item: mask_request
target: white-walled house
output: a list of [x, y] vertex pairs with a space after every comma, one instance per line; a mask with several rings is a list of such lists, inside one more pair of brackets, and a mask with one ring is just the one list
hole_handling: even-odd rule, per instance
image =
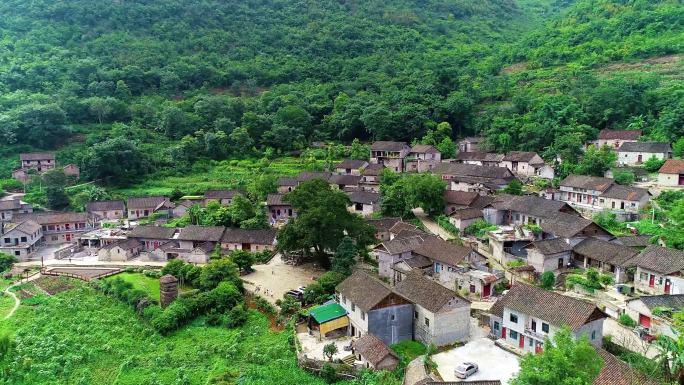
[[601, 210], [603, 207], [599, 200], [599, 196], [605, 192], [615, 183], [613, 179], [581, 175], [570, 175], [560, 182], [560, 200], [578, 207], [592, 210]]
[[628, 271], [633, 266], [633, 260], [639, 252], [630, 247], [607, 241], [596, 238], [587, 238], [574, 246], [573, 251], [575, 265], [582, 268], [595, 268], [605, 274], [611, 274], [617, 283], [624, 283], [632, 280]]
[[353, 191], [347, 193], [351, 203], [347, 210], [365, 217], [371, 216], [373, 214], [380, 211], [380, 194], [372, 191]]
[[612, 148], [617, 149], [624, 143], [631, 142], [636, 142], [642, 134], [642, 130], [615, 130], [605, 129], [600, 131], [597, 143], [599, 147], [606, 145]]
[[534, 241], [524, 247], [527, 251], [527, 264], [533, 266], [536, 272], [541, 273], [550, 271], [556, 273], [560, 270], [568, 266], [572, 259], [572, 252], [573, 246], [566, 240], [562, 238], [554, 238], [543, 240]]
[[123, 200], [109, 200], [105, 201], [95, 201], [87, 203], [86, 208], [86, 212], [94, 215], [97, 219], [108, 220], [118, 220], [123, 219], [126, 214], [126, 209], [125, 204]]
[[538, 353], [542, 351], [545, 338], [551, 338], [560, 328], [565, 326], [569, 327], [574, 337], [586, 336], [591, 344], [597, 347], [602, 347], [603, 323], [607, 315], [594, 304], [566, 296], [534, 286], [521, 283], [516, 283], [503, 297], [498, 300], [490, 310], [490, 322], [491, 332], [494, 337], [509, 345], [529, 353]]
[[684, 188], [684, 160], [680, 160], [668, 159], [665, 163], [659, 170], [658, 179], [658, 185], [665, 187], [677, 187]]
[[650, 335], [665, 335], [676, 339], [671, 320], [661, 316], [652, 314], [656, 308], [666, 308], [678, 310], [684, 308], [684, 294], [675, 294], [673, 295], [665, 295], [643, 296], [628, 301], [625, 313], [643, 327], [648, 329]]
[[99, 249], [97, 253], [99, 261], [110, 261], [125, 262], [137, 256], [142, 249], [143, 245], [137, 239], [128, 239], [108, 244]]
[[406, 163], [405, 167], [407, 172], [426, 172], [432, 170], [435, 166], [441, 162], [441, 153], [435, 146], [418, 144], [412, 147], [406, 159]]
[[636, 273], [634, 279], [635, 288], [640, 291], [653, 295], [668, 294], [684, 294], [684, 279], [682, 279], [682, 271], [684, 271], [684, 251], [667, 248], [656, 245], [651, 245], [647, 247], [631, 261], [632, 266], [636, 266]]
[[670, 159], [672, 156], [672, 150], [670, 144], [665, 142], [625, 142], [617, 150], [618, 157], [617, 162], [620, 165], [634, 166], [641, 165], [653, 157], [662, 160]]
[[7, 222], [12, 221], [14, 215], [19, 214], [33, 213], [33, 207], [31, 204], [24, 202], [19, 199], [14, 199], [12, 200], [4, 200], [0, 201], [0, 222]]
[[30, 254], [36, 250], [36, 246], [43, 241], [43, 234], [41, 225], [31, 219], [16, 223], [4, 223], [0, 222], [0, 252], [14, 256], [20, 261], [24, 261], [28, 260]]
[[537, 153], [533, 152], [513, 151], [504, 156], [500, 164], [501, 167], [506, 167], [518, 176], [531, 177], [536, 176], [548, 179], [553, 179], [554, 175], [554, 170], [544, 162], [544, 161]]

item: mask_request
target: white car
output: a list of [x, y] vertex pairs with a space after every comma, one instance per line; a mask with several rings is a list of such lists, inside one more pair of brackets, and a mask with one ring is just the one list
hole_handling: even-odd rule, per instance
[[474, 363], [470, 362], [464, 362], [456, 367], [455, 370], [455, 375], [456, 377], [461, 379], [465, 379], [469, 377], [478, 371], [478, 365]]

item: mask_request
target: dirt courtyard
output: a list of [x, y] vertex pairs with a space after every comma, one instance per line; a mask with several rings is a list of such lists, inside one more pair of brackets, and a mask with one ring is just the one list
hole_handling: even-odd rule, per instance
[[287, 291], [295, 289], [301, 286], [305, 286], [315, 281], [324, 271], [316, 269], [310, 264], [306, 264], [299, 266], [294, 266], [286, 264], [282, 259], [280, 254], [276, 254], [267, 265], [253, 265], [255, 271], [242, 277], [245, 283], [245, 287], [248, 291], [253, 292], [265, 298], [272, 303], [281, 298]]

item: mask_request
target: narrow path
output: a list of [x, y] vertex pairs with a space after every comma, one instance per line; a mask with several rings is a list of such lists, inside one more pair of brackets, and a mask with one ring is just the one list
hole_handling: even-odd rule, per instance
[[20, 301], [16, 294], [9, 289], [34, 280], [41, 276], [40, 272], [31, 276], [25, 280], [21, 280], [12, 284], [5, 289], [4, 293], [8, 295], [14, 299], [15, 303], [13, 307], [9, 313], [2, 319], [4, 320], [9, 319], [16, 311], [20, 305]]
[[414, 215], [418, 218], [429, 231], [434, 234], [445, 240], [454, 239], [455, 237], [445, 230], [423, 212], [423, 210], [419, 208], [413, 210]]

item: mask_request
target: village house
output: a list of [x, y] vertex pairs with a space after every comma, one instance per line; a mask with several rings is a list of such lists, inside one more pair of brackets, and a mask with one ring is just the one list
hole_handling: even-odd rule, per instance
[[562, 238], [571, 245], [575, 245], [587, 238], [596, 238], [604, 240], [610, 240], [614, 238], [612, 234], [594, 222], [583, 217], [573, 214], [568, 214], [563, 212], [559, 212], [554, 215], [542, 219], [540, 226], [542, 231], [541, 237], [544, 239], [556, 237]]
[[108, 228], [106, 227], [94, 229], [80, 235], [79, 239], [79, 243], [81, 246], [89, 251], [96, 250], [107, 245], [124, 240], [128, 239], [128, 231], [115, 227]]
[[494, 196], [483, 196], [476, 192], [445, 190], [443, 196], [445, 205], [444, 214], [448, 215], [458, 210], [467, 209], [482, 209], [488, 205], [494, 200]]
[[379, 276], [390, 279], [395, 275], [393, 268], [395, 264], [413, 257], [412, 251], [428, 237], [432, 236], [425, 234], [423, 235], [415, 235], [403, 237], [394, 237], [387, 241], [383, 242], [375, 247], [373, 251], [377, 256], [379, 271]]
[[444, 346], [466, 341], [469, 337], [470, 325], [470, 301], [419, 273], [412, 273], [395, 286], [395, 291], [415, 305], [413, 310], [413, 339], [427, 345]]
[[376, 164], [380, 164], [389, 169], [396, 172], [403, 172], [405, 168], [404, 160], [408, 155], [411, 149], [405, 142], [377, 141], [370, 146], [370, 163]]
[[297, 187], [298, 183], [296, 178], [286, 177], [280, 177], [277, 181], [277, 192], [281, 194], [286, 194], [292, 191]]
[[125, 239], [113, 243], [107, 244], [100, 248], [97, 253], [99, 261], [107, 261], [124, 262], [132, 259], [139, 255], [143, 246], [137, 239]]
[[198, 199], [192, 198], [194, 199], [184, 199], [176, 203], [172, 209], [173, 217], [179, 218], [185, 215], [190, 207], [197, 205], [201, 207], [205, 207], [206, 205], [204, 199]]
[[671, 295], [663, 295], [643, 296], [633, 299], [627, 301], [626, 314], [640, 325], [648, 330], [648, 334], [655, 336], [658, 335], [664, 335], [672, 338], [676, 338], [671, 319], [663, 314], [654, 315], [654, 310], [663, 310], [678, 311], [684, 308], [684, 294], [675, 294]]
[[384, 165], [380, 164], [369, 164], [361, 173], [362, 177], [361, 181], [359, 185], [363, 190], [367, 191], [380, 192], [380, 176], [385, 167]]
[[467, 137], [462, 140], [458, 142], [459, 153], [467, 152], [471, 152], [480, 151], [484, 142], [485, 138], [481, 137]]
[[298, 185], [302, 184], [302, 183], [316, 179], [320, 179], [325, 181], [329, 180], [332, 174], [331, 172], [311, 172], [305, 171], [307, 172], [302, 172], [298, 174], [296, 178]]
[[481, 209], [475, 208], [466, 208], [464, 209], [459, 209], [450, 213], [449, 216], [449, 222], [461, 232], [463, 232], [467, 227], [480, 220], [484, 220], [484, 217]]
[[527, 253], [526, 263], [534, 267], [535, 271], [541, 274], [550, 271], [557, 275], [561, 270], [569, 266], [572, 260], [572, 252], [573, 246], [568, 243], [565, 239], [559, 238], [554, 238], [534, 241], [525, 246]]
[[250, 229], [232, 228], [226, 228], [221, 238], [221, 248], [226, 251], [241, 250], [252, 252], [274, 251], [275, 249], [277, 231], [273, 229]]
[[42, 173], [53, 169], [56, 167], [55, 154], [53, 153], [20, 153], [21, 168], [26, 170], [30, 169], [34, 170], [38, 173]]
[[539, 177], [547, 179], [554, 179], [554, 171], [552, 167], [548, 166], [538, 154], [534, 152], [513, 151], [504, 156], [500, 164], [501, 167], [506, 167], [516, 175], [524, 177]]
[[30, 255], [37, 250], [37, 246], [43, 241], [43, 232], [40, 224], [32, 220], [24, 220], [24, 221], [13, 223], [6, 223], [0, 222], [0, 252], [14, 256], [18, 261], [23, 262], [28, 260]]
[[365, 222], [370, 225], [374, 227], [375, 231], [375, 239], [379, 241], [390, 241], [390, 229], [399, 222], [401, 222], [401, 218], [397, 217], [390, 217], [388, 218], [370, 219], [366, 219]]
[[419, 144], [412, 147], [406, 159], [406, 172], [426, 172], [432, 170], [435, 166], [441, 162], [441, 154], [438, 149], [431, 145], [425, 145]]
[[220, 243], [226, 227], [220, 226], [203, 226], [191, 225], [180, 229], [179, 234], [174, 238], [178, 243], [178, 247], [166, 250], [169, 259], [179, 258], [191, 263], [207, 263], [216, 247]]
[[296, 213], [290, 204], [284, 201], [285, 194], [268, 194], [266, 204], [269, 215], [269, 223], [273, 226], [282, 225], [288, 222], [290, 218], [296, 217]]
[[328, 180], [328, 182], [332, 188], [335, 188], [341, 190], [346, 190], [350, 189], [354, 190], [358, 190], [362, 177], [357, 175], [331, 175]]
[[653, 157], [660, 160], [666, 160], [672, 158], [672, 150], [669, 143], [661, 142], [625, 142], [617, 149], [618, 156], [617, 163], [620, 165], [634, 166], [641, 165]]
[[640, 251], [652, 244], [651, 239], [652, 241], [653, 236], [649, 235], [632, 235], [628, 236], [624, 236], [616, 237], [612, 242], [629, 247], [633, 248]]
[[600, 208], [609, 210], [617, 215], [621, 220], [634, 221], [639, 219], [639, 212], [650, 203], [651, 193], [646, 189], [615, 184], [600, 195], [598, 200]]
[[414, 235], [428, 235], [424, 231], [420, 229], [416, 226], [412, 224], [407, 222], [399, 221], [395, 225], [391, 227], [389, 231], [390, 235], [390, 241], [402, 234], [404, 237]]
[[595, 210], [600, 210], [604, 207], [599, 200], [599, 196], [608, 190], [614, 183], [613, 179], [599, 177], [580, 175], [570, 175], [560, 182], [560, 189], [561, 191], [560, 200], [584, 209]]
[[142, 250], [145, 251], [152, 251], [157, 249], [157, 248], [173, 239], [176, 232], [176, 228], [171, 228], [156, 226], [136, 226], [129, 232], [128, 237], [130, 239], [136, 239], [143, 245]]
[[360, 176], [363, 170], [368, 166], [368, 162], [364, 160], [346, 159], [335, 165], [335, 172], [340, 175], [353, 175]]
[[632, 265], [637, 267], [634, 279], [635, 288], [639, 291], [653, 295], [670, 294], [684, 294], [684, 280], [682, 277], [682, 271], [684, 271], [684, 251], [677, 250], [654, 245], [650, 245], [635, 257], [631, 262]]
[[452, 163], [441, 163], [433, 168], [432, 172], [440, 177], [450, 184], [448, 190], [476, 192], [485, 195], [492, 193], [506, 187], [511, 182], [516, 179], [515, 175], [507, 168], [499, 167], [491, 167], [466, 164]]
[[56, 244], [77, 242], [81, 234], [85, 233], [95, 228], [95, 222], [93, 216], [88, 213], [62, 212], [50, 212], [44, 213], [17, 214], [15, 218], [17, 222], [29, 219], [34, 221], [41, 225], [44, 239], [46, 244]]
[[230, 205], [235, 195], [239, 194], [243, 196], [247, 194], [243, 191], [235, 189], [225, 189], [223, 190], [207, 190], [204, 195], [204, 204], [208, 203], [208, 202], [213, 200], [218, 202], [222, 205], [226, 206]]
[[126, 213], [125, 204], [123, 200], [108, 200], [104, 201], [100, 201], [88, 202], [86, 206], [86, 212], [92, 215], [99, 220], [119, 220], [123, 219]]
[[501, 164], [504, 158], [503, 154], [492, 153], [486, 152], [481, 152], [459, 152], [456, 156], [454, 160], [457, 163], [474, 165], [492, 167], [500, 167]]
[[603, 365], [598, 375], [594, 380], [592, 385], [663, 385], [658, 381], [645, 375], [641, 372], [625, 363], [609, 352], [601, 348], [596, 349], [601, 358]]
[[669, 159], [665, 163], [659, 170], [658, 179], [658, 185], [665, 187], [684, 187], [684, 160], [678, 160]]
[[352, 191], [352, 192], [347, 193], [351, 203], [347, 210], [365, 217], [380, 211], [380, 194], [375, 192], [365, 191]]
[[356, 271], [336, 287], [336, 293], [339, 303], [346, 311], [350, 322], [348, 334], [353, 337], [361, 337], [369, 333], [374, 334], [386, 344], [390, 345], [413, 338], [413, 328], [414, 306], [410, 301], [395, 292], [383, 282], [363, 271]]
[[559, 328], [565, 326], [569, 327], [574, 337], [586, 336], [591, 344], [597, 347], [602, 346], [603, 330], [603, 322], [608, 316], [594, 304], [566, 296], [534, 286], [521, 283], [517, 283], [502, 297], [498, 300], [490, 310], [490, 323], [491, 333], [494, 337], [511, 346], [527, 352], [538, 353], [542, 351], [545, 338], [552, 338]]
[[605, 129], [600, 131], [597, 143], [599, 147], [606, 145], [612, 148], [617, 149], [624, 143], [629, 142], [637, 142], [639, 138], [642, 134], [642, 130], [613, 130]]
[[504, 276], [503, 272], [496, 273], [484, 270], [478, 269], [462, 268], [460, 272], [457, 275], [456, 287], [459, 291], [464, 290], [468, 293], [469, 296], [480, 300], [489, 298], [495, 294], [494, 286], [503, 281]]
[[395, 369], [400, 360], [396, 353], [391, 349], [378, 337], [371, 333], [367, 333], [357, 340], [352, 343], [352, 353], [363, 367], [375, 370], [386, 370], [390, 371]]
[[446, 287], [453, 290], [456, 288], [456, 284], [460, 272], [459, 265], [484, 258], [478, 254], [475, 250], [453, 243], [445, 241], [438, 237], [432, 236], [424, 236], [422, 242], [415, 246], [411, 252], [412, 256], [417, 256], [427, 258], [432, 264], [430, 274], [434, 280]]
[[77, 165], [73, 164], [67, 164], [62, 168], [64, 173], [67, 177], [71, 177], [77, 181], [80, 177], [80, 169]]
[[582, 268], [595, 268], [603, 273], [612, 275], [616, 283], [632, 282], [633, 278], [628, 272], [629, 268], [633, 267], [631, 261], [638, 253], [638, 251], [626, 246], [621, 245], [596, 238], [587, 238], [574, 246], [573, 251], [575, 265]]
[[10, 200], [0, 200], [0, 222], [7, 221], [7, 222], [12, 221], [13, 217], [18, 214], [24, 214], [33, 212], [33, 207], [31, 204], [24, 202], [19, 199], [14, 199]]
[[157, 213], [170, 216], [174, 207], [168, 198], [161, 196], [151, 196], [153, 197], [129, 198], [126, 205], [128, 212], [128, 219], [132, 220], [149, 217], [153, 214]]

